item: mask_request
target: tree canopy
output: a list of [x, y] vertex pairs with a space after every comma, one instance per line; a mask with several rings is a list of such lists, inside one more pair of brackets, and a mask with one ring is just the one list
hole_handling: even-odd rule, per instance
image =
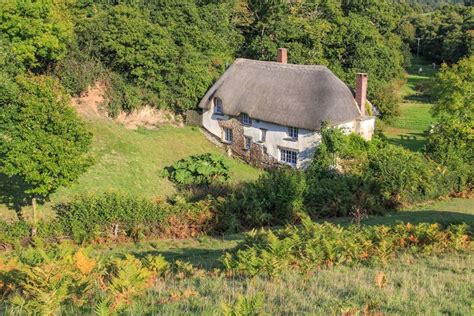
[[25, 193], [33, 198], [47, 196], [61, 186], [66, 185], [75, 180], [83, 172], [90, 162], [86, 154], [91, 141], [91, 136], [86, 130], [83, 124], [69, 104], [69, 99], [55, 80], [46, 76], [39, 76], [21, 75], [14, 82], [10, 82], [9, 86], [14, 88], [15, 93], [8, 95], [3, 95], [0, 111], [0, 172], [10, 177], [20, 177], [25, 185]]
[[18, 67], [41, 74], [56, 75], [71, 93], [81, 93], [95, 80], [103, 80], [107, 82], [109, 106], [112, 114], [121, 109], [130, 110], [145, 104], [180, 111], [195, 108], [199, 100], [236, 57], [243, 57], [262, 60], [275, 60], [277, 47], [289, 48], [289, 63], [326, 65], [350, 86], [354, 86], [354, 75], [358, 72], [368, 72], [370, 76], [369, 98], [380, 111], [383, 118], [389, 119], [397, 114], [397, 92], [404, 68], [410, 61], [410, 51], [416, 48], [415, 36], [422, 37], [421, 52], [436, 62], [443, 61], [453, 63], [472, 52], [473, 27], [472, 6], [454, 5], [431, 6], [431, 12], [423, 13], [415, 5], [420, 2], [432, 5], [434, 1], [348, 0], [259, 1], [255, 0], [186, 0], [150, 2], [75, 0], [47, 1], [14, 1], [6, 1], [0, 14], [1, 42], [8, 46]]
[[432, 89], [436, 95], [437, 100], [433, 108], [433, 114], [437, 121], [433, 127], [429, 134], [428, 141], [425, 149], [427, 153], [431, 158], [455, 171], [459, 178], [460, 186], [464, 183], [471, 183], [474, 176], [472, 167], [474, 160], [474, 56], [471, 56], [450, 67], [443, 65], [435, 81]]

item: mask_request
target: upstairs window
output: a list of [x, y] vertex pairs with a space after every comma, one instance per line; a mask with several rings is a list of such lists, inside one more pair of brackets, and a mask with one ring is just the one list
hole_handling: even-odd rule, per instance
[[221, 115], [223, 114], [222, 105], [222, 100], [219, 98], [215, 97], [213, 100], [214, 106], [214, 114], [218, 114]]
[[298, 152], [292, 150], [282, 149], [280, 151], [280, 160], [293, 166], [296, 166], [298, 158]]
[[229, 143], [232, 143], [233, 141], [233, 133], [232, 129], [228, 128], [224, 128], [224, 140]]
[[288, 136], [293, 139], [298, 139], [298, 135], [299, 131], [298, 128], [294, 127], [288, 127]]
[[248, 114], [244, 113], [242, 113], [241, 116], [241, 120], [242, 124], [247, 125], [251, 125], [252, 123], [251, 119]]
[[261, 131], [261, 136], [260, 140], [261, 142], [265, 142], [266, 140], [266, 136], [267, 130], [265, 129], [260, 129]]

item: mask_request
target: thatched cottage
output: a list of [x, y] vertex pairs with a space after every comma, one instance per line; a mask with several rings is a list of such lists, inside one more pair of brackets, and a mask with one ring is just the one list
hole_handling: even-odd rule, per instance
[[376, 118], [366, 115], [367, 74], [358, 74], [356, 80], [356, 91], [354, 95], [347, 85], [325, 66], [287, 64], [287, 49], [279, 49], [277, 62], [260, 61], [245, 59], [237, 59], [210, 89], [198, 105], [203, 109], [202, 123], [205, 129], [214, 137], [226, 145], [229, 151], [240, 156], [250, 162], [264, 166], [279, 163], [287, 164], [297, 168], [303, 168], [308, 165], [320, 140], [320, 130], [323, 123], [342, 129], [347, 133], [353, 132], [358, 133], [367, 139], [372, 138]]

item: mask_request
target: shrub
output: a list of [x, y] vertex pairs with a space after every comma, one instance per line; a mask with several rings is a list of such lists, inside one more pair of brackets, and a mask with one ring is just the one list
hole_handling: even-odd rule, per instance
[[31, 226], [30, 228], [29, 224], [23, 221], [17, 221], [13, 223], [8, 223], [0, 220], [0, 248], [12, 246], [19, 246], [27, 240], [30, 236]]
[[424, 223], [416, 225], [400, 223], [393, 226], [361, 226], [352, 225], [345, 228], [330, 223], [318, 224], [311, 222], [307, 217], [301, 226], [289, 226], [279, 231], [265, 230], [253, 231], [247, 234], [246, 239], [233, 250], [221, 258], [227, 272], [252, 276], [259, 275], [276, 276], [287, 270], [298, 270], [302, 272], [309, 272], [324, 267], [329, 267], [335, 265], [346, 265], [376, 263], [381, 263], [385, 265], [400, 252], [408, 252], [414, 254], [425, 254], [467, 249], [469, 246], [468, 225], [453, 225], [446, 229], [442, 229], [438, 224], [432, 224]]
[[208, 153], [200, 155], [194, 155], [176, 162], [173, 166], [167, 168], [166, 173], [171, 181], [181, 186], [198, 185], [208, 185], [216, 182], [221, 183], [227, 181], [229, 177], [229, 166], [222, 156]]
[[77, 249], [66, 244], [49, 248], [26, 248], [23, 252], [31, 253], [30, 258], [35, 256], [36, 260], [27, 259], [20, 253], [8, 258], [0, 258], [0, 290], [2, 294], [3, 306], [12, 314], [33, 314], [50, 315], [67, 314], [63, 306], [73, 306], [79, 310], [81, 314], [89, 314], [92, 305], [99, 314], [109, 315], [116, 314], [124, 309], [136, 298], [145, 294], [147, 290], [155, 284], [155, 279], [170, 272], [170, 264], [161, 256], [148, 255], [143, 261], [131, 255], [127, 255], [123, 258], [116, 258], [91, 257], [89, 250], [81, 248]]
[[419, 153], [415, 153], [398, 146], [387, 144], [384, 140], [376, 138], [369, 143], [356, 135], [343, 136], [341, 131], [324, 129], [322, 133], [322, 143], [317, 149], [312, 164], [306, 173], [308, 188], [305, 198], [305, 205], [311, 217], [332, 216], [345, 216], [351, 213], [354, 208], [362, 209], [371, 214], [378, 214], [388, 210], [396, 210], [404, 206], [446, 195], [456, 190], [456, 178], [449, 169], [430, 160]]
[[98, 79], [105, 71], [100, 62], [92, 58], [88, 55], [82, 52], [77, 47], [72, 46], [67, 56], [55, 65], [53, 72], [60, 80], [62, 84], [71, 95], [78, 95], [83, 92]]
[[105, 193], [100, 195], [82, 196], [66, 204], [56, 206], [59, 222], [65, 234], [69, 236], [78, 243], [95, 241], [100, 242], [112, 238], [131, 238], [136, 242], [151, 236], [174, 238], [184, 238], [195, 237], [199, 234], [213, 230], [216, 222], [215, 210], [216, 204], [213, 199], [206, 199], [192, 203], [186, 201], [178, 195], [167, 203], [160, 202], [155, 203], [146, 199], [117, 193]]
[[432, 163], [418, 153], [414, 153], [398, 146], [384, 145], [371, 148], [369, 152], [367, 166], [365, 171], [364, 178], [371, 180], [376, 186], [382, 203], [393, 209], [397, 209], [402, 205], [406, 205], [425, 200], [435, 197], [436, 188], [435, 179], [435, 173], [436, 165]]
[[77, 242], [81, 243], [85, 241], [101, 240], [110, 236], [126, 235], [126, 233], [133, 229], [135, 225], [143, 224], [147, 224], [148, 229], [152, 229], [161, 223], [164, 216], [164, 212], [160, 205], [153, 203], [147, 199], [114, 193], [105, 193], [100, 195], [82, 196], [66, 204], [60, 204], [55, 207], [58, 217], [64, 228], [66, 233]]
[[304, 210], [303, 202], [306, 189], [306, 184], [304, 174], [288, 169], [276, 169], [264, 174], [254, 183], [248, 183], [230, 197], [228, 202], [224, 204], [225, 214], [235, 214], [243, 227], [259, 227], [263, 225], [275, 225], [295, 222], [298, 217], [298, 213]]

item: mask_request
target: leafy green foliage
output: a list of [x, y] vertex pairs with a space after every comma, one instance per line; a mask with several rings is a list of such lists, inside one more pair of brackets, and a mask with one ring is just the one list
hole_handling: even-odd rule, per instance
[[221, 224], [228, 224], [227, 228], [231, 230], [235, 228], [231, 225], [236, 222], [231, 217], [235, 217], [242, 227], [259, 227], [263, 225], [277, 225], [296, 221], [298, 218], [298, 213], [304, 210], [303, 202], [306, 191], [306, 184], [304, 174], [288, 169], [282, 169], [280, 170], [272, 170], [260, 176], [258, 180], [252, 183], [248, 183], [232, 195], [224, 205], [224, 212], [229, 218]]
[[[145, 294], [148, 289], [152, 287], [157, 276], [157, 267], [148, 268], [147, 264], [131, 255], [127, 255], [123, 258], [94, 258], [90, 256], [90, 250], [80, 248], [78, 249], [65, 244], [48, 249], [41, 247], [24, 249], [29, 253], [27, 257], [21, 253], [6, 261], [0, 257], [0, 286], [8, 307], [12, 312], [33, 314], [39, 312], [43, 315], [55, 315], [64, 313], [64, 305], [71, 304], [85, 311], [93, 302], [97, 302], [95, 307], [96, 313], [109, 315], [117, 313], [124, 309], [134, 299]], [[159, 271], [169, 270], [169, 264], [160, 256], [151, 256], [147, 257], [146, 262], [160, 262]], [[28, 260], [28, 256], [36, 257], [35, 261]]]
[[2, 9], [0, 13], [0, 32], [9, 39], [16, 60], [27, 68], [43, 68], [63, 58], [66, 54], [67, 46], [73, 39], [73, 25], [69, 16], [69, 12], [65, 1], [50, 1], [46, 2], [36, 1], [15, 1], [2, 1]]
[[[410, 23], [416, 28], [416, 36], [421, 38], [420, 45], [420, 53], [433, 61], [439, 63], [443, 62], [454, 63], [458, 62], [460, 59], [473, 53], [474, 21], [474, 7], [468, 5], [464, 6], [454, 5], [444, 5], [427, 14], [420, 14], [412, 17]], [[410, 43], [413, 51], [417, 52], [417, 42], [413, 37]]]
[[249, 297], [239, 296], [236, 300], [233, 305], [222, 304], [222, 311], [224, 316], [247, 316], [265, 315], [263, 311], [265, 306], [264, 295], [263, 293], [258, 293], [257, 295]]
[[5, 106], [0, 108], [0, 137], [2, 141], [0, 145], [0, 172], [12, 177], [19, 176], [27, 185], [25, 193], [33, 197], [45, 197], [61, 186], [66, 185], [77, 179], [90, 163], [89, 159], [86, 154], [90, 146], [91, 136], [86, 130], [83, 123], [69, 105], [67, 97], [55, 81], [48, 77], [42, 76], [21, 76], [16, 80], [18, 94], [8, 100]]
[[229, 177], [229, 166], [222, 156], [208, 153], [206, 154], [191, 156], [177, 162], [166, 170], [166, 172], [170, 180], [179, 185], [208, 185], [214, 183], [221, 183], [227, 181]]
[[[57, 222], [50, 221], [51, 229], [45, 224], [40, 225], [38, 232], [40, 237], [56, 237], [61, 233], [71, 238], [78, 243], [99, 242], [110, 240], [127, 240], [132, 239], [137, 242], [147, 237], [154, 236], [176, 238], [187, 238], [196, 236], [201, 233], [211, 231], [215, 224], [216, 202], [211, 199], [190, 203], [181, 198], [177, 197], [170, 203], [159, 202], [155, 203], [147, 199], [118, 193], [104, 193], [99, 195], [88, 195], [80, 196], [68, 203], [56, 205]], [[4, 243], [9, 244], [10, 239], [6, 239]]]
[[[171, 107], [182, 110], [194, 107], [212, 82], [223, 72], [225, 64], [231, 61], [238, 39], [236, 31], [230, 23], [230, 13], [228, 4], [197, 5], [189, 1], [153, 3], [142, 7], [124, 4], [101, 6], [83, 6], [79, 12], [88, 12], [87, 16], [77, 20], [80, 48], [92, 48], [91, 54], [99, 59], [129, 82], [138, 87], [138, 98], [125, 98], [128, 102], [121, 106], [126, 109], [132, 109], [149, 102], [160, 107]], [[112, 89], [117, 89], [126, 93], [126, 89], [112, 85]], [[157, 95], [153, 98], [148, 97], [148, 91]]]
[[305, 204], [309, 213], [314, 217], [321, 216], [334, 216], [349, 215], [354, 208], [365, 209], [370, 214], [377, 214], [386, 210], [398, 209], [402, 206], [424, 201], [454, 192], [458, 192], [460, 188], [450, 175], [449, 169], [424, 157], [421, 153], [415, 153], [397, 146], [388, 144], [378, 138], [368, 143], [356, 135], [344, 136], [340, 131], [326, 128], [323, 132], [323, 140], [316, 152], [312, 165], [307, 171], [308, 193], [305, 198]]
[[444, 230], [437, 224], [421, 224], [415, 225], [402, 223], [392, 226], [351, 226], [344, 228], [330, 223], [318, 224], [311, 222], [307, 217], [301, 226], [289, 226], [278, 231], [267, 230], [253, 231], [247, 234], [246, 239], [233, 250], [225, 254], [222, 259], [225, 269], [233, 274], [253, 276], [259, 275], [278, 276], [287, 270], [297, 270], [306, 273], [325, 267], [330, 267], [334, 265], [348, 265], [378, 263], [386, 265], [396, 256], [403, 252], [427, 254], [467, 249], [469, 245], [468, 229], [467, 225], [453, 225]]
[[425, 148], [426, 153], [434, 160], [448, 168], [452, 173], [456, 186], [459, 191], [472, 187], [474, 176], [472, 166], [474, 162], [474, 93], [474, 56], [460, 61], [459, 64], [454, 65], [450, 68], [444, 65], [438, 75], [432, 88], [433, 92], [436, 94], [437, 100], [433, 108], [433, 114], [437, 122], [428, 133], [428, 142]]

